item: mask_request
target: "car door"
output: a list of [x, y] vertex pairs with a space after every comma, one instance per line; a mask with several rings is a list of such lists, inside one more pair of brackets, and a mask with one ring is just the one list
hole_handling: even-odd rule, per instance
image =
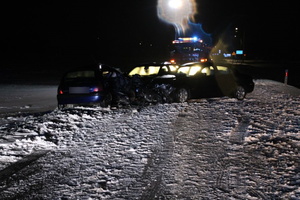
[[237, 83], [236, 83], [234, 75], [230, 69], [226, 66], [215, 66], [215, 76], [217, 84], [222, 96], [230, 96], [233, 94], [237, 87]]
[[218, 93], [218, 86], [215, 77], [215, 71], [213, 66], [203, 66], [199, 72], [198, 72], [194, 75], [190, 77], [191, 96], [194, 98], [208, 97], [212, 97], [217, 95]]

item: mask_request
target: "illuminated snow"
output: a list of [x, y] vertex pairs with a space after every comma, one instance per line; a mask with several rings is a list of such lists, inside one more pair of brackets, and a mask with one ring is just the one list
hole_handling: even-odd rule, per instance
[[138, 199], [150, 197], [153, 192], [159, 197], [166, 197], [170, 199], [197, 198], [216, 199], [220, 198], [231, 199], [296, 199], [300, 197], [299, 168], [300, 130], [299, 124], [300, 90], [277, 82], [257, 80], [255, 90], [243, 101], [227, 98], [200, 99], [189, 103], [154, 105], [137, 110], [136, 108], [113, 111], [108, 109], [79, 107], [63, 111], [57, 110], [38, 116], [31, 115], [15, 117], [3, 117], [0, 129], [1, 133], [0, 144], [0, 168], [2, 169], [30, 154], [43, 150], [51, 151], [36, 161], [30, 168], [39, 170], [13, 185], [0, 185], [1, 191], [0, 198], [40, 184], [40, 189], [26, 195], [33, 195], [28, 197], [42, 197], [46, 199]]

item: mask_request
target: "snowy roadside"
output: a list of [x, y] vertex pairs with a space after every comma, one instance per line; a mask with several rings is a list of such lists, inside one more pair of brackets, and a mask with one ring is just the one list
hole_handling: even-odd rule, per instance
[[53, 112], [38, 116], [6, 117], [8, 123], [0, 126], [0, 170], [35, 151], [51, 150], [50, 152], [5, 181], [0, 181], [0, 198], [22, 197], [26, 199], [34, 198], [53, 199], [186, 199], [267, 199], [300, 199], [300, 163], [299, 159], [300, 141], [300, 90], [277, 82], [262, 80], [257, 80], [255, 90], [243, 101], [226, 98], [203, 99], [188, 103], [150, 106], [138, 111], [136, 109], [113, 111], [96, 108], [78, 108], [64, 111], [54, 110]]
[[[57, 105], [56, 100], [56, 96], [57, 86], [51, 85], [24, 85], [0, 84], [0, 117], [4, 117], [8, 115], [16, 114], [16, 115], [24, 113], [32, 113], [45, 112], [54, 110]], [[0, 118], [0, 124], [5, 123], [1, 121], [4, 120]]]

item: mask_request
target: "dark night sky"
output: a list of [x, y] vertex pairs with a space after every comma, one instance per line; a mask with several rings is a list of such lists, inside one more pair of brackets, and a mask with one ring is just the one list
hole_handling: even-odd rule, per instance
[[[9, 3], [1, 8], [1, 38], [0, 43], [3, 54], [2, 65], [43, 65], [47, 66], [78, 65], [94, 62], [104, 62], [121, 67], [126, 65], [148, 60], [162, 59], [168, 54], [168, 46], [174, 38], [174, 27], [160, 21], [156, 14], [156, 0], [133, 0], [127, 1], [121, 0], [104, 2], [99, 0], [93, 1], [74, 0], [67, 3], [52, 1], [40, 1], [17, 3]], [[195, 22], [202, 23], [205, 31], [218, 35], [221, 30], [233, 21], [239, 21], [244, 27], [246, 35], [246, 47], [249, 55], [261, 57], [267, 57], [276, 54], [281, 55], [285, 54], [292, 57], [300, 56], [300, 51], [297, 45], [299, 41], [298, 37], [299, 33], [297, 7], [296, 2], [287, 4], [277, 1], [253, 1], [233, 0], [229, 1], [219, 0], [197, 0], [198, 13], [195, 17]]]

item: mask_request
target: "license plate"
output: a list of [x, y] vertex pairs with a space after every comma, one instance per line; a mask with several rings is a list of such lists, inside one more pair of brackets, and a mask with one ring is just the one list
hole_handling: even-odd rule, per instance
[[72, 94], [80, 94], [89, 93], [89, 87], [69, 87], [69, 93]]

